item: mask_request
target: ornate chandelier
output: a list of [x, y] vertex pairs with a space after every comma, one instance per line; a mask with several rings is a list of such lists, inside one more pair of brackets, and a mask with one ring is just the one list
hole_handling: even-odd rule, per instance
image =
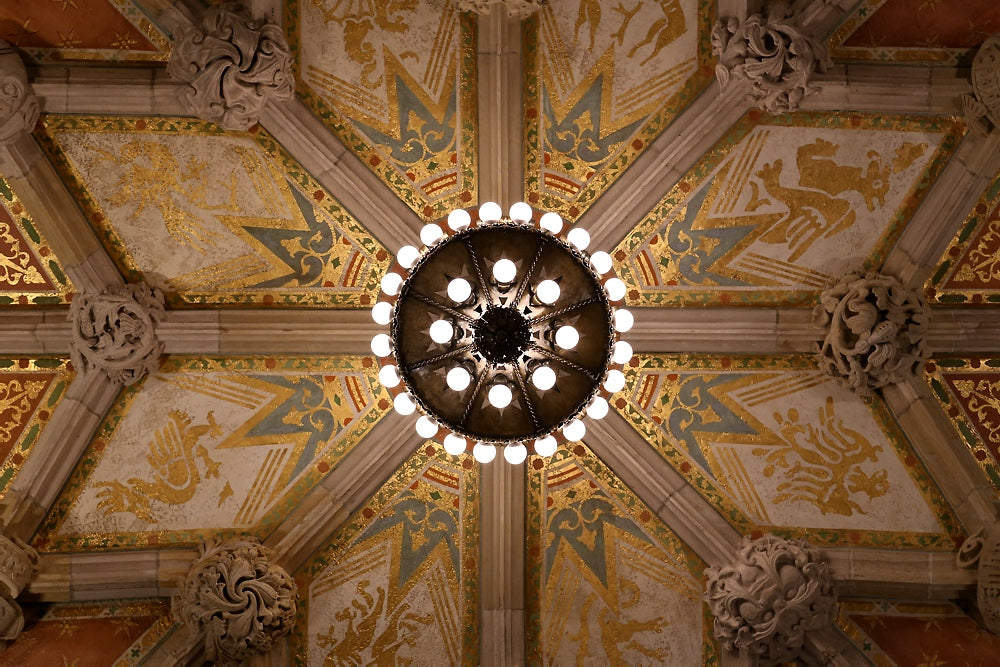
[[632, 328], [633, 317], [622, 307], [627, 286], [613, 272], [611, 255], [601, 250], [588, 255], [589, 233], [576, 226], [563, 235], [563, 221], [556, 213], [539, 214], [523, 201], [513, 205], [505, 218], [499, 204], [488, 202], [475, 209], [455, 209], [444, 219], [424, 226], [420, 234], [423, 247], [403, 246], [381, 282], [381, 297], [371, 311], [376, 324], [388, 325], [388, 333], [379, 333], [372, 339], [372, 350], [380, 361], [380, 381], [392, 393], [395, 411], [405, 415], [420, 412], [415, 428], [421, 437], [438, 440], [452, 456], [469, 450], [480, 463], [492, 462], [500, 446], [508, 463], [522, 463], [530, 450], [539, 456], [552, 456], [560, 442], [580, 441], [587, 432], [582, 417], [603, 418], [609, 410], [608, 397], [625, 386], [622, 368], [632, 356], [632, 347], [618, 336]]

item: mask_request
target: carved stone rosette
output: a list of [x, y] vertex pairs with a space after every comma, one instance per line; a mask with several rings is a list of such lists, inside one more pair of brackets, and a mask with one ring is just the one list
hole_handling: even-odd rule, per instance
[[957, 565], [962, 568], [970, 569], [978, 565], [977, 605], [983, 626], [995, 635], [1000, 635], [1000, 523], [995, 523], [988, 529], [982, 529], [975, 534], [968, 537], [962, 545], [956, 557]]
[[36, 551], [18, 538], [10, 538], [0, 535], [0, 651], [20, 635], [24, 624], [23, 612], [15, 599], [27, 586], [39, 569], [39, 558]]
[[73, 300], [70, 318], [73, 323], [72, 359], [79, 372], [87, 373], [97, 369], [105, 372], [112, 381], [123, 386], [134, 384], [147, 373], [156, 370], [163, 345], [155, 336], [155, 326], [165, 315], [163, 294], [158, 289], [142, 284], [132, 284], [110, 289], [100, 294], [77, 294]]
[[26, 70], [17, 50], [6, 41], [0, 40], [0, 145], [8, 143], [22, 133], [31, 133], [39, 116], [39, 105], [29, 83]]
[[984, 137], [991, 131], [1000, 126], [1000, 34], [989, 37], [980, 47], [974, 59], [971, 70], [973, 93], [963, 95], [963, 105], [966, 121], [977, 135]]
[[180, 94], [196, 116], [219, 124], [227, 130], [246, 130], [257, 123], [267, 101], [290, 99], [293, 93], [290, 50], [279, 26], [252, 20], [241, 10], [232, 6], [216, 6], [206, 11], [201, 28], [195, 26], [174, 43], [167, 71], [172, 77], [189, 84]]
[[820, 304], [813, 311], [813, 324], [828, 330], [817, 356], [820, 367], [829, 374], [840, 378], [859, 395], [869, 395], [877, 388], [902, 381], [916, 372], [930, 355], [925, 344], [929, 308], [920, 294], [905, 287], [894, 278], [870, 272], [863, 276], [857, 273], [847, 275], [835, 286], [823, 291]]
[[481, 14], [488, 14], [494, 7], [499, 5], [505, 8], [509, 16], [513, 16], [526, 17], [538, 11], [542, 5], [547, 4], [548, 0], [457, 0], [457, 7], [459, 11], [480, 13]]
[[714, 53], [719, 57], [716, 73], [722, 87], [741, 80], [749, 81], [751, 85], [749, 97], [756, 106], [773, 114], [796, 110], [802, 98], [819, 90], [818, 86], [809, 83], [816, 71], [824, 72], [832, 64], [822, 41], [803, 31], [786, 3], [774, 3], [766, 8], [766, 15], [754, 14], [741, 21], [734, 17], [719, 20], [713, 28], [711, 39]]
[[819, 552], [803, 541], [779, 538], [769, 534], [754, 540], [747, 535], [731, 564], [706, 569], [707, 584], [705, 598], [715, 618], [714, 633], [727, 650], [746, 653], [758, 659], [761, 664], [774, 664], [792, 660], [798, 656], [805, 642], [806, 633], [827, 627], [836, 615], [836, 596], [827, 564]]
[[180, 587], [180, 595], [174, 599], [174, 615], [191, 629], [204, 636], [206, 659], [221, 664], [244, 664], [252, 655], [267, 653], [277, 639], [289, 633], [294, 625], [297, 607], [295, 582], [282, 568], [271, 561], [269, 550], [251, 539], [225, 542], [211, 541], [202, 545], [199, 555]]

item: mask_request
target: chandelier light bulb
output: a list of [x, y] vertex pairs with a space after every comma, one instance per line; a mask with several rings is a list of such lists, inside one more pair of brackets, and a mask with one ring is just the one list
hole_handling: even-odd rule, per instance
[[522, 444], [504, 446], [504, 457], [509, 464], [516, 465], [520, 464], [527, 458], [527, 448]]
[[590, 242], [590, 234], [584, 229], [579, 227], [575, 227], [566, 234], [566, 239], [569, 243], [581, 251], [585, 250], [588, 246]]
[[386, 365], [381, 368], [379, 372], [379, 380], [386, 388], [395, 388], [401, 381], [396, 365]]
[[612, 361], [617, 364], [627, 364], [633, 355], [633, 350], [631, 345], [625, 341], [618, 341], [613, 345], [612, 352]]
[[579, 340], [579, 333], [573, 326], [565, 325], [558, 328], [555, 335], [556, 344], [561, 348], [567, 350], [573, 349], [577, 344]]
[[524, 202], [517, 202], [510, 207], [509, 212], [510, 218], [516, 222], [525, 223], [532, 219], [533, 212], [531, 206]]
[[535, 289], [535, 294], [539, 301], [547, 305], [552, 305], [557, 301], [560, 295], [560, 289], [558, 283], [553, 280], [546, 279], [540, 282]]
[[484, 202], [479, 208], [479, 217], [482, 222], [495, 222], [500, 220], [503, 214], [502, 209], [496, 202]]
[[462, 391], [469, 386], [471, 379], [471, 374], [464, 368], [459, 366], [449, 370], [446, 377], [446, 381], [449, 388], [455, 391]]
[[538, 389], [544, 391], [550, 389], [555, 385], [556, 379], [556, 375], [553, 369], [548, 366], [539, 366], [532, 374], [532, 384]]
[[562, 432], [565, 438], [572, 442], [579, 441], [583, 439], [586, 433], [586, 426], [581, 420], [575, 419], [565, 426], [563, 427]]
[[484, 464], [493, 461], [496, 456], [496, 448], [495, 446], [477, 442], [473, 448], [473, 457], [479, 462]]
[[391, 320], [392, 310], [392, 306], [390, 303], [380, 301], [373, 306], [371, 313], [374, 322], [380, 325], [388, 325]]
[[626, 380], [624, 374], [619, 370], [613, 369], [608, 372], [604, 382], [604, 388], [611, 393], [615, 393], [622, 390], [624, 388]]
[[450, 341], [453, 335], [453, 327], [447, 320], [439, 319], [432, 323], [429, 330], [430, 337], [435, 343], [444, 344]]
[[425, 246], [430, 247], [443, 237], [444, 233], [439, 225], [431, 223], [426, 225], [421, 229], [420, 236], [421, 241]]
[[462, 454], [466, 451], [467, 445], [465, 438], [453, 434], [449, 434], [445, 436], [443, 444], [445, 451], [452, 456], [457, 456]]
[[381, 333], [376, 335], [372, 338], [371, 345], [372, 352], [379, 357], [388, 357], [391, 353], [391, 339], [387, 334]]
[[465, 278], [455, 278], [449, 282], [447, 292], [450, 299], [455, 302], [460, 304], [465, 302], [470, 297], [472, 290], [471, 285]]
[[555, 453], [557, 446], [557, 442], [554, 436], [549, 435], [536, 439], [534, 443], [534, 450], [537, 455], [545, 457], [548, 457]]
[[394, 272], [389, 272], [381, 279], [381, 288], [384, 293], [391, 296], [397, 294], [403, 281], [403, 277]]
[[447, 222], [449, 227], [454, 231], [459, 231], [469, 226], [471, 222], [471, 217], [469, 213], [462, 209], [455, 209], [449, 213]]
[[417, 419], [415, 426], [416, 431], [420, 437], [427, 439], [432, 438], [438, 433], [439, 429], [438, 425], [430, 417], [423, 415]]
[[397, 253], [397, 259], [400, 265], [407, 269], [411, 268], [416, 261], [420, 256], [420, 251], [414, 246], [410, 245], [402, 246]]
[[610, 301], [618, 301], [624, 298], [626, 293], [626, 284], [620, 279], [616, 277], [608, 280], [604, 283], [604, 287]]
[[614, 313], [613, 317], [615, 330], [622, 333], [631, 330], [634, 324], [634, 318], [631, 312], [625, 309], [617, 309]]
[[514, 262], [508, 259], [500, 259], [493, 265], [493, 276], [500, 284], [508, 284], [513, 282], [516, 277], [517, 270]]
[[609, 405], [606, 399], [600, 396], [596, 396], [588, 405], [586, 409], [587, 416], [593, 419], [598, 420], [602, 419], [609, 413]]
[[393, 401], [394, 409], [400, 414], [405, 416], [413, 414], [416, 408], [416, 404], [408, 393], [404, 392], [403, 393], [397, 394]]
[[591, 263], [597, 273], [602, 275], [607, 273], [613, 268], [613, 262], [610, 254], [604, 251], [597, 251], [592, 254], [590, 258]]
[[562, 219], [557, 213], [551, 212], [547, 212], [541, 216], [539, 223], [542, 229], [556, 235], [561, 232], [563, 225]]
[[512, 393], [509, 387], [503, 384], [495, 384], [490, 389], [488, 393], [488, 398], [491, 405], [496, 408], [501, 409], [506, 407], [512, 402]]

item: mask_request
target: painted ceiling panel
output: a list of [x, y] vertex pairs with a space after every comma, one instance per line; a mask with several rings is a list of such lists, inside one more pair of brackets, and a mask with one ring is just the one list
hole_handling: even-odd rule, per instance
[[6, 0], [0, 6], [0, 38], [9, 42], [40, 63], [81, 60], [124, 61], [167, 61], [171, 44], [165, 33], [151, 23], [140, 9], [130, 0]]
[[107, 548], [137, 547], [165, 543], [195, 544], [216, 531], [226, 535], [250, 534], [261, 539], [388, 411], [390, 403], [377, 380], [373, 358], [345, 357], [274, 358], [268, 357], [236, 358], [167, 357], [159, 371], [121, 393], [39, 533], [38, 548], [70, 551], [98, 545]]
[[614, 253], [632, 305], [812, 305], [820, 292], [851, 271], [879, 266], [962, 136], [964, 126], [951, 117], [881, 116], [813, 113], [773, 116], [750, 112], [679, 182], [619, 245]]
[[163, 119], [151, 123], [141, 117], [47, 116], [41, 141], [112, 255], [131, 281], [143, 280], [164, 290], [172, 304], [221, 304], [356, 307], [369, 305], [390, 259], [386, 250], [262, 130], [224, 133], [214, 124], [188, 119]]
[[634, 3], [633, 7], [609, 0], [580, 0], [578, 4], [569, 2], [544, 4], [537, 17], [524, 23], [525, 63], [525, 191], [531, 204], [575, 220], [628, 167], [639, 153], [710, 83], [714, 76], [709, 33], [715, 18], [715, 3], [704, 0], [667, 0]]
[[679, 665], [714, 664], [716, 657], [711, 618], [702, 600], [704, 563], [685, 545], [581, 443], [571, 449], [561, 449], [547, 462], [533, 455], [528, 462], [527, 541], [527, 662], [538, 664]]
[[0, 357], [0, 499], [4, 495], [12, 479], [16, 476], [65, 393], [66, 387], [74, 376], [66, 359], [43, 358], [37, 359]]
[[948, 65], [958, 64], [969, 65], [976, 49], [989, 36], [1000, 31], [1000, 6], [993, 0], [964, 0], [957, 2], [946, 0], [862, 0], [851, 16], [839, 27], [830, 40], [831, 55], [837, 59], [884, 61], [907, 63], [915, 62]]
[[6, 181], [0, 178], [0, 306], [11, 305], [54, 305], [68, 303], [73, 289], [58, 260], [39, 231], [35, 222]]
[[745, 534], [755, 529], [771, 530], [821, 544], [852, 543], [950, 549], [962, 532], [944, 499], [880, 400], [863, 401], [836, 380], [821, 373], [808, 357], [703, 357], [671, 356], [640, 356], [628, 373], [630, 394], [616, 399], [616, 405], [647, 440], [725, 516]]
[[300, 97], [354, 153], [364, 160], [401, 199], [427, 220], [437, 219], [453, 209], [478, 203], [476, 172], [478, 127], [476, 115], [475, 18], [460, 14], [452, 3], [417, 0], [383, 3], [345, 3], [338, 0], [291, 0], [285, 7], [285, 26], [294, 60], [294, 71]]
[[299, 616], [294, 634], [294, 664], [458, 665], [478, 663], [479, 637], [478, 563], [479, 559], [479, 468], [470, 456], [452, 457], [436, 444], [428, 443], [412, 456], [353, 518], [295, 576], [300, 593]]

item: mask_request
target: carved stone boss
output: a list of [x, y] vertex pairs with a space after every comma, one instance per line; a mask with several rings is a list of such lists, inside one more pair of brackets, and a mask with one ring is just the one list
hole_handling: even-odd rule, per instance
[[547, 0], [457, 0], [457, 6], [460, 11], [468, 11], [483, 14], [489, 13], [493, 7], [500, 5], [504, 7], [510, 16], [526, 17], [538, 11], [542, 5], [547, 4]]
[[857, 273], [847, 275], [835, 286], [821, 293], [821, 304], [814, 309], [813, 318], [815, 326], [827, 328], [827, 334], [817, 356], [820, 367], [829, 374], [840, 378], [859, 395], [869, 395], [877, 388], [902, 381], [913, 374], [930, 355], [925, 343], [929, 308], [917, 292], [906, 288], [894, 278], [870, 272], [863, 276]]
[[965, 570], [978, 566], [977, 603], [983, 626], [995, 635], [1000, 635], [1000, 523], [995, 523], [987, 529], [983, 528], [975, 534], [968, 537], [962, 545], [956, 557], [957, 565]]
[[277, 639], [289, 633], [294, 625], [297, 606], [295, 582], [282, 568], [272, 562], [270, 551], [251, 539], [225, 542], [211, 541], [202, 545], [198, 559], [192, 566], [180, 588], [180, 595], [174, 599], [174, 615], [195, 632], [204, 635], [205, 657], [220, 664], [244, 664], [252, 655], [267, 653]]
[[0, 651], [16, 639], [22, 630], [24, 623], [23, 613], [15, 599], [27, 586], [39, 569], [39, 557], [34, 549], [19, 539], [0, 536]]
[[974, 59], [971, 70], [973, 93], [963, 95], [963, 105], [966, 119], [972, 130], [980, 136], [984, 137], [991, 131], [1000, 126], [1000, 34], [989, 37], [980, 47]]
[[815, 71], [823, 72], [832, 64], [821, 41], [804, 31], [785, 3], [775, 3], [767, 8], [765, 15], [754, 14], [741, 21], [734, 17], [719, 20], [713, 28], [711, 39], [714, 53], [720, 58], [715, 72], [723, 88], [738, 81], [750, 81], [749, 97], [756, 106], [776, 115], [797, 109], [802, 98], [819, 90], [818, 86], [810, 83]]
[[105, 372], [112, 381], [123, 386], [134, 384], [147, 373], [156, 371], [163, 344], [156, 338], [155, 325], [165, 317], [163, 294], [157, 289], [143, 284], [132, 284], [110, 289], [100, 294], [79, 294], [74, 298], [70, 316], [73, 323], [72, 360], [79, 372], [88, 373], [97, 370]]
[[227, 130], [246, 130], [257, 123], [265, 105], [272, 100], [287, 100], [293, 95], [293, 78], [291, 72], [291, 54], [283, 33], [277, 25], [252, 20], [244, 13], [225, 6], [218, 6], [207, 10], [201, 27], [194, 26], [174, 43], [167, 71], [173, 77], [188, 84], [180, 95], [196, 116], [218, 123]]
[[821, 629], [831, 624], [836, 614], [836, 598], [828, 565], [818, 551], [801, 541], [781, 538], [768, 534], [755, 540], [745, 536], [734, 560], [730, 564], [706, 569], [707, 585], [705, 598], [715, 618], [714, 633], [726, 650], [748, 654], [762, 664], [774, 664], [793, 660], [801, 653], [807, 633]]
[[39, 113], [39, 103], [29, 84], [26, 70], [16, 49], [7, 42], [0, 39], [0, 145], [8, 143], [23, 133], [30, 133], [35, 126]]

